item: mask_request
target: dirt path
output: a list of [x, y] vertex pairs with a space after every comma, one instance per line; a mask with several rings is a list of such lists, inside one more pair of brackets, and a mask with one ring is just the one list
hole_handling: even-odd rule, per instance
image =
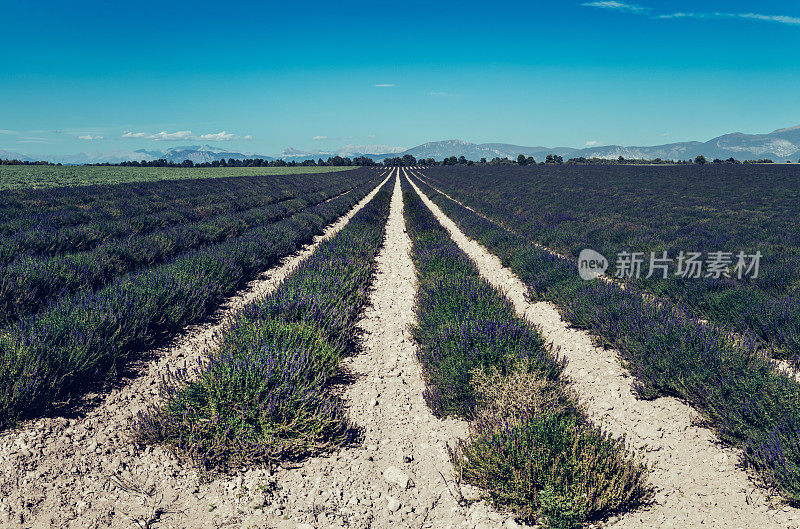
[[773, 506], [763, 490], [755, 488], [744, 471], [736, 466], [738, 457], [735, 450], [719, 445], [712, 431], [694, 425], [698, 414], [687, 405], [673, 398], [661, 398], [654, 401], [638, 401], [631, 390], [633, 379], [620, 365], [618, 351], [595, 348], [588, 333], [568, 327], [553, 304], [527, 302], [525, 285], [493, 255], [476, 242], [468, 239], [440, 209], [414, 186], [456, 242], [478, 265], [482, 274], [494, 285], [506, 293], [518, 313], [540, 328], [546, 339], [559, 347], [569, 362], [566, 372], [595, 422], [617, 435], [626, 434], [632, 447], [645, 450], [645, 456], [652, 469], [650, 480], [658, 490], [653, 506], [608, 521], [607, 525], [615, 527], [718, 527], [727, 529], [800, 527], [800, 511], [777, 504]]
[[[345, 389], [344, 396], [349, 405], [351, 419], [365, 430], [364, 446], [342, 450], [332, 457], [311, 459], [298, 468], [278, 473], [267, 519], [270, 526], [285, 528], [320, 527], [387, 528], [465, 528], [516, 527], [515, 523], [506, 526], [508, 515], [491, 512], [481, 501], [468, 508], [459, 506], [453, 495], [452, 470], [444, 445], [467, 434], [464, 421], [435, 419], [422, 399], [424, 387], [409, 330], [414, 318], [416, 275], [410, 256], [410, 240], [406, 234], [402, 212], [402, 198], [398, 182], [393, 195], [384, 246], [377, 259], [378, 270], [374, 280], [370, 304], [358, 326], [363, 332], [363, 352], [346, 360], [346, 369], [358, 379]], [[474, 498], [475, 490], [465, 488], [461, 493]]]
[[153, 352], [154, 360], [134, 367], [136, 376], [108, 394], [96, 396], [97, 405], [78, 418], [42, 418], [24, 423], [20, 428], [0, 434], [0, 527], [78, 527], [83, 528], [128, 527], [210, 527], [237, 524], [252, 510], [249, 504], [259, 482], [269, 482], [269, 471], [255, 468], [241, 476], [219, 479], [205, 485], [197, 472], [179, 463], [169, 451], [161, 447], [148, 447], [139, 452], [130, 441], [132, 419], [149, 404], [156, 402], [160, 377], [172, 370], [196, 366], [215, 343], [215, 337], [230, 316], [247, 303], [272, 291], [298, 264], [311, 255], [322, 240], [338, 232], [378, 192], [379, 186], [327, 229], [314, 242], [249, 284], [247, 288], [222, 306], [210, 323], [190, 327], [169, 346]]

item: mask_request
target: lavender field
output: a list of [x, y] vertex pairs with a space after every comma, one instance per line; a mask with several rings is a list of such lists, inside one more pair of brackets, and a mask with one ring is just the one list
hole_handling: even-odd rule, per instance
[[[17, 525], [88, 523], [97, 526], [207, 526], [221, 519], [250, 527], [548, 527], [696, 526], [712, 520], [748, 527], [791, 527], [799, 515], [800, 386], [790, 368], [796, 345], [794, 299], [795, 228], [788, 216], [799, 196], [793, 175], [773, 169], [736, 170], [634, 167], [395, 167], [388, 165], [332, 173], [169, 181], [0, 193], [0, 259], [0, 464], [4, 494], [0, 520]], [[675, 276], [662, 280], [606, 271], [605, 278], [582, 279], [577, 256], [585, 246], [610, 257], [620, 251], [713, 252], [716, 243], [762, 255], [763, 275], [738, 278], [734, 262], [716, 278]], [[746, 189], [722, 188], [733, 173]]]

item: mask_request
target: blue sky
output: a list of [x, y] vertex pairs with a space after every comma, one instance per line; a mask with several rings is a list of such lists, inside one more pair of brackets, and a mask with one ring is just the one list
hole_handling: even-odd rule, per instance
[[426, 141], [455, 138], [532, 145], [584, 147], [587, 143], [641, 145], [708, 139], [726, 132], [766, 132], [800, 123], [800, 3], [786, 1], [496, 2], [453, 1], [385, 3], [357, 2], [50, 1], [4, 0], [0, 82], [0, 149], [36, 154], [164, 148], [179, 145], [206, 143], [235, 150], [275, 155], [287, 146], [311, 150], [374, 144], [409, 147]]

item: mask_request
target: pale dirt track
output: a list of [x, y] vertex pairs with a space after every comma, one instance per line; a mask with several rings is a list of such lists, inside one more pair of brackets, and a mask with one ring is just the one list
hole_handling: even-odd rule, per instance
[[619, 351], [594, 347], [589, 333], [569, 327], [561, 318], [555, 306], [549, 303], [531, 303], [526, 299], [526, 286], [493, 255], [477, 242], [469, 239], [440, 209], [414, 186], [456, 242], [477, 264], [483, 276], [508, 296], [518, 313], [541, 330], [545, 338], [559, 348], [569, 362], [566, 373], [594, 421], [616, 435], [625, 434], [631, 447], [644, 450], [646, 460], [652, 469], [650, 481], [657, 489], [654, 505], [609, 521], [607, 525], [620, 528], [635, 527], [715, 527], [732, 529], [800, 527], [800, 511], [784, 506], [753, 485], [744, 471], [737, 467], [738, 456], [735, 450], [721, 446], [711, 430], [694, 425], [698, 414], [685, 403], [673, 398], [662, 398], [652, 401], [637, 400], [632, 391], [633, 379], [619, 363]]
[[[17, 429], [0, 433], [0, 528], [33, 527], [125, 528], [142, 526], [149, 521], [159, 521], [151, 527], [216, 527], [233, 521], [234, 527], [243, 516], [238, 510], [247, 506], [249, 495], [245, 490], [245, 482], [255, 488], [257, 482], [268, 479], [268, 470], [254, 469], [242, 476], [219, 479], [203, 485], [197, 472], [184, 466], [166, 449], [158, 447], [138, 451], [130, 441], [132, 422], [137, 413], [157, 401], [160, 376], [176, 369], [192, 368], [209, 352], [225, 322], [244, 305], [274, 290], [285, 277], [314, 251], [321, 241], [337, 233], [378, 191], [380, 185], [330, 227], [310, 245], [284, 260], [283, 264], [268, 271], [220, 308], [210, 323], [190, 327], [170, 345], [153, 352], [154, 360], [134, 367], [136, 377], [104, 395], [96, 395], [97, 404], [76, 418], [44, 418], [26, 422]], [[381, 185], [389, 181], [388, 175]]]

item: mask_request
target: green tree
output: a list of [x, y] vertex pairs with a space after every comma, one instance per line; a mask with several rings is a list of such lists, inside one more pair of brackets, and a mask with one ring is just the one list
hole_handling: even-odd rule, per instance
[[412, 155], [408, 154], [404, 154], [406, 155], [403, 155], [402, 160], [404, 166], [415, 166], [417, 162], [416, 158]]

